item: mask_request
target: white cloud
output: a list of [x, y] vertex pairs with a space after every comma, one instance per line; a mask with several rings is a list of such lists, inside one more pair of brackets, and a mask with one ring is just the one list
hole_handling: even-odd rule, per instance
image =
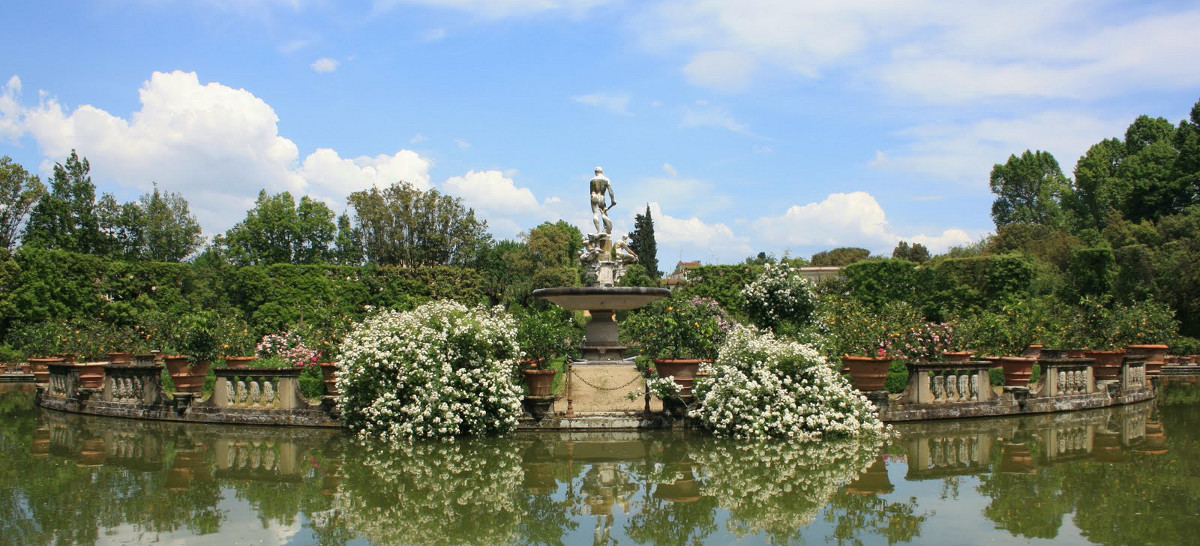
[[578, 103], [590, 106], [601, 108], [610, 112], [623, 115], [630, 115], [628, 108], [631, 98], [630, 94], [616, 94], [594, 93], [593, 94], [581, 95], [572, 97], [571, 100]]
[[704, 51], [693, 56], [691, 61], [683, 68], [684, 73], [690, 83], [701, 86], [729, 92], [744, 91], [749, 85], [757, 67], [757, 60], [749, 54], [733, 51], [724, 50], [722, 51]]
[[401, 5], [416, 5], [450, 9], [489, 18], [499, 18], [529, 15], [542, 12], [562, 12], [574, 16], [582, 15], [592, 8], [609, 2], [611, 0], [375, 0], [374, 5], [376, 12], [386, 11]]
[[13, 75], [6, 83], [0, 96], [0, 139], [16, 139], [23, 133], [22, 124], [22, 110], [17, 98], [20, 93], [22, 85], [19, 76]]
[[931, 124], [912, 127], [896, 135], [909, 140], [902, 150], [894, 152], [877, 151], [868, 164], [874, 167], [914, 172], [971, 186], [986, 187], [987, 175], [993, 164], [1006, 162], [1008, 155], [1031, 149], [1051, 151], [1067, 174], [1071, 172], [1077, 159], [1094, 143], [1106, 138], [1122, 136], [1130, 120], [1116, 118], [1104, 120], [1079, 111], [1046, 111], [1029, 116], [1006, 119], [991, 118], [956, 124]]
[[664, 212], [658, 202], [650, 202], [649, 206], [654, 224], [655, 239], [659, 249], [660, 268], [669, 270], [673, 260], [680, 258], [684, 261], [699, 260], [709, 263], [723, 263], [736, 262], [749, 255], [752, 247], [746, 238], [736, 235], [730, 227], [723, 223], [708, 223], [695, 216], [684, 218], [670, 216]]
[[338, 60], [326, 57], [322, 57], [311, 63], [310, 67], [317, 73], [327, 73], [335, 71], [339, 67], [339, 62]]
[[471, 148], [471, 144], [463, 139], [454, 139], [454, 141], [459, 148], [464, 150]]
[[1200, 23], [1200, 11], [1193, 6], [1152, 4], [1115, 5], [1075, 0], [1026, 4], [1015, 10], [1011, 4], [974, 0], [951, 3], [922, 0], [903, 2], [825, 0], [798, 2], [791, 0], [675, 0], [658, 3], [635, 18], [634, 26], [643, 44], [653, 50], [684, 53], [686, 75], [693, 84], [727, 90], [747, 87], [757, 65], [766, 64], [813, 79], [832, 68], [853, 70], [868, 80], [880, 80], [885, 93], [898, 92], [930, 101], [955, 103], [999, 97], [1105, 97], [1146, 87], [1187, 89], [1200, 84], [1200, 71], [1188, 69], [1185, 59], [1200, 58], [1200, 41], [1193, 38]]
[[372, 187], [386, 187], [398, 181], [405, 181], [422, 190], [430, 189], [431, 185], [428, 171], [431, 165], [430, 161], [409, 150], [401, 150], [393, 155], [362, 156], [354, 158], [341, 158], [336, 151], [328, 148], [319, 148], [303, 160], [300, 173], [311, 185], [309, 192], [343, 198], [350, 193]]
[[758, 242], [799, 251], [820, 250], [845, 246], [858, 246], [878, 252], [889, 250], [900, 240], [920, 242], [935, 252], [942, 251], [952, 245], [969, 243], [973, 240], [961, 229], [948, 229], [937, 235], [914, 234], [900, 235], [888, 224], [885, 212], [872, 195], [858, 191], [850, 193], [833, 193], [821, 202], [792, 206], [783, 215], [762, 217], [753, 222], [752, 227]]
[[184, 194], [208, 235], [225, 230], [241, 219], [261, 188], [271, 192], [290, 191], [294, 195], [309, 194], [338, 207], [348, 193], [374, 185], [384, 185], [403, 179], [423, 188], [430, 187], [428, 160], [409, 150], [372, 157], [341, 158], [334, 149], [318, 149], [302, 160], [295, 143], [278, 134], [278, 119], [273, 109], [252, 93], [215, 83], [201, 84], [195, 73], [154, 73], [138, 92], [142, 108], [125, 119], [86, 104], [70, 111], [53, 98], [45, 98], [35, 107], [19, 108], [20, 133], [32, 136], [48, 159], [61, 160], [74, 148], [91, 162], [93, 178], [102, 189], [123, 186], [145, 191], [156, 181], [162, 189]]
[[450, 177], [441, 187], [446, 193], [462, 198], [465, 204], [475, 210], [477, 214], [488, 222], [490, 231], [498, 238], [515, 238], [518, 233], [545, 221], [561, 218], [562, 199], [552, 196], [540, 203], [530, 188], [517, 186], [511, 176], [496, 170], [484, 171], [471, 171], [462, 176]]
[[685, 108], [680, 122], [681, 126], [686, 128], [705, 127], [713, 127], [725, 129], [737, 133], [750, 135], [751, 133], [748, 127], [737, 120], [723, 108], [713, 106], [697, 101], [696, 107], [689, 107]]
[[288, 54], [298, 51], [308, 46], [311, 42], [310, 40], [296, 39], [284, 43], [279, 46], [279, 50], [281, 53]]

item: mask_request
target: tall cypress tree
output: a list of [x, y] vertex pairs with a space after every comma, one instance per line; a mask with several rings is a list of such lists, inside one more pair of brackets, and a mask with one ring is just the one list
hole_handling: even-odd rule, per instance
[[655, 280], [661, 278], [662, 273], [658, 270], [657, 247], [654, 231], [654, 227], [650, 209], [647, 204], [645, 214], [636, 214], [634, 230], [630, 235], [630, 247], [638, 256], [640, 264], [645, 268], [648, 275]]

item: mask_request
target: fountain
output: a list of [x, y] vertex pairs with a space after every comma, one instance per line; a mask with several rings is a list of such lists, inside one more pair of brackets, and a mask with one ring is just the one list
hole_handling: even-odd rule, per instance
[[644, 387], [638, 381], [641, 377], [632, 359], [624, 356], [626, 347], [620, 344], [615, 315], [617, 311], [637, 309], [655, 300], [669, 295], [669, 290], [661, 288], [615, 286], [629, 264], [637, 262], [637, 255], [630, 249], [626, 235], [614, 244], [612, 236], [612, 224], [607, 213], [616, 203], [610, 182], [598, 166], [590, 183], [591, 205], [596, 232], [588, 235], [585, 247], [578, 258], [586, 269], [587, 286], [542, 288], [534, 291], [533, 296], [572, 310], [586, 311], [591, 317], [587, 325], [580, 360], [568, 363], [566, 374], [567, 399], [566, 416], [572, 419], [576, 414], [576, 401], [582, 414], [630, 413], [641, 410], [646, 406], [626, 395]]

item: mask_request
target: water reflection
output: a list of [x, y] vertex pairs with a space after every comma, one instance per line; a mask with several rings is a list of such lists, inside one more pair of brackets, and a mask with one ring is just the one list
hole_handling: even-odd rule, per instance
[[30, 391], [0, 390], [0, 537], [22, 544], [158, 541], [255, 529], [270, 531], [263, 541], [296, 543], [469, 544], [675, 544], [745, 542], [1002, 542], [1044, 538], [1116, 543], [1180, 543], [1196, 535], [1200, 466], [1194, 462], [1200, 407], [1194, 401], [1156, 407], [1150, 404], [1070, 414], [903, 425], [900, 438], [885, 446], [877, 441], [831, 441], [801, 445], [724, 441], [695, 434], [585, 433], [539, 434], [394, 446], [357, 444], [337, 430], [234, 427], [145, 422], [68, 415], [35, 409]]

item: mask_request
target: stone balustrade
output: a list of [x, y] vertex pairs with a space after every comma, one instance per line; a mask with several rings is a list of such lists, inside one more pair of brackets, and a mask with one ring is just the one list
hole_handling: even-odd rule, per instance
[[74, 364], [58, 363], [53, 363], [48, 365], [49, 371], [49, 378], [46, 390], [50, 397], [62, 399], [75, 398], [79, 387], [79, 373]]
[[1143, 391], [1148, 390], [1150, 386], [1147, 379], [1146, 368], [1146, 362], [1144, 358], [1133, 358], [1126, 356], [1122, 364], [1119, 381], [1121, 390], [1126, 392]]
[[262, 409], [280, 409], [285, 410], [308, 406], [299, 391], [300, 368], [218, 368], [213, 371], [217, 377], [210, 403], [217, 408]]
[[909, 376], [905, 399], [909, 404], [936, 404], [966, 402], [985, 402], [993, 398], [988, 369], [991, 364], [981, 361], [973, 362], [911, 362], [907, 364]]
[[1041, 369], [1039, 396], [1050, 397], [1069, 396], [1094, 393], [1096, 389], [1092, 366], [1095, 359], [1083, 358], [1069, 358], [1065, 359], [1040, 359], [1037, 364]]
[[161, 381], [162, 365], [154, 364], [122, 365], [110, 365], [105, 366], [105, 378], [100, 400], [107, 402], [122, 404], [140, 404], [151, 405], [161, 403], [164, 399]]

